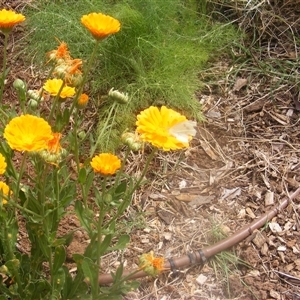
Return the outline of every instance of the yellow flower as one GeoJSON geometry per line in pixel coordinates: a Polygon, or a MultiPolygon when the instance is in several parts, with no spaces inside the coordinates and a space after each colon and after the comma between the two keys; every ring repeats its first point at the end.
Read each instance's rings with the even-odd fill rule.
{"type": "Polygon", "coordinates": [[[139,267],[145,271],[148,275],[155,276],[165,269],[164,266],[164,259],[163,257],[157,258],[154,257],[153,252],[152,250],[150,253],[141,255],[141,256],[139,259],[139,267]]]}
{"type": "Polygon", "coordinates": [[[24,21],[25,20],[25,16],[21,14],[15,13],[14,11],[10,10],[2,9],[0,12],[0,30],[1,30],[5,33],[9,33],[15,25],[16,25],[24,21]]]}
{"type": "MultiPolygon", "coordinates": [[[[7,197],[13,193],[9,191],[11,190],[10,189],[8,185],[4,182],[0,181],[0,196],[2,192],[2,195],[7,197]]],[[[3,206],[5,203],[6,205],[8,201],[6,199],[2,198],[2,202],[3,206]]]]}
{"type": "MultiPolygon", "coordinates": [[[[48,79],[44,85],[43,88],[45,90],[52,96],[57,96],[61,88],[64,83],[62,79],[48,79]]],[[[75,88],[74,87],[64,86],[61,91],[59,95],[60,98],[65,98],[74,96],[75,92],[75,88]]]]}
{"type": "Polygon", "coordinates": [[[173,110],[162,105],[161,109],[152,106],[147,109],[141,112],[137,117],[137,121],[136,123],[137,127],[136,131],[140,134],[142,140],[150,143],[156,147],[161,148],[165,151],[181,149],[184,148],[189,147],[189,142],[196,133],[194,126],[196,126],[196,122],[186,120],[186,117],[173,110]]]}
{"type": "Polygon", "coordinates": [[[83,108],[87,105],[89,97],[87,94],[83,93],[84,94],[81,94],[78,100],[78,104],[77,102],[79,108],[83,108]]]}
{"type": "Polygon", "coordinates": [[[92,159],[91,163],[90,163],[95,172],[100,173],[103,175],[114,175],[119,168],[121,167],[121,163],[120,159],[116,156],[112,154],[108,153],[102,153],[92,158],[94,159],[92,159]]]}
{"type": "Polygon", "coordinates": [[[5,157],[0,153],[0,175],[4,174],[6,170],[7,164],[5,161],[5,157]]]}
{"type": "Polygon", "coordinates": [[[50,125],[42,118],[27,114],[22,116],[13,118],[6,126],[4,132],[4,137],[7,141],[10,147],[15,150],[20,151],[39,151],[48,148],[48,143],[53,137],[50,125]]]}
{"type": "Polygon", "coordinates": [[[87,15],[83,15],[81,19],[81,23],[88,29],[96,40],[100,40],[112,34],[117,33],[120,29],[120,22],[112,17],[101,13],[91,13],[87,15]]]}

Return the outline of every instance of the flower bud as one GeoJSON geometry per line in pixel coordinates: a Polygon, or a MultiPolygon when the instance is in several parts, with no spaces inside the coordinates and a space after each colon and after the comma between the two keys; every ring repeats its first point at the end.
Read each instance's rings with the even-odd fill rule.
{"type": "Polygon", "coordinates": [[[13,83],[13,87],[18,91],[26,91],[27,87],[24,81],[20,79],[16,79],[13,83]]]}
{"type": "Polygon", "coordinates": [[[28,104],[32,109],[36,109],[38,106],[38,102],[34,99],[31,98],[28,102],[28,104]]]}
{"type": "Polygon", "coordinates": [[[143,147],[143,143],[139,138],[139,136],[134,133],[126,132],[124,133],[123,133],[121,137],[121,141],[126,145],[133,151],[137,151],[141,149],[143,147]]]}
{"type": "Polygon", "coordinates": [[[34,100],[38,102],[40,101],[44,101],[44,97],[42,96],[40,91],[36,90],[29,90],[28,89],[27,94],[29,98],[34,100]]]}
{"type": "Polygon", "coordinates": [[[86,137],[86,133],[84,131],[80,131],[78,134],[78,137],[82,140],[86,137]]]}
{"type": "Polygon", "coordinates": [[[120,104],[127,104],[129,100],[128,94],[126,93],[127,94],[117,91],[119,90],[114,90],[114,88],[113,88],[109,91],[108,95],[110,98],[120,104]]]}

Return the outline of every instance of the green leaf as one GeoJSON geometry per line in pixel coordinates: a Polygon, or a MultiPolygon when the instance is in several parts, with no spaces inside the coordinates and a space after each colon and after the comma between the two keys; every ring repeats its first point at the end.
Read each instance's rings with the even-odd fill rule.
{"type": "Polygon", "coordinates": [[[55,249],[54,255],[53,266],[53,274],[56,274],[58,271],[62,266],[66,259],[66,251],[64,247],[65,246],[57,246],[55,249]]]}
{"type": "Polygon", "coordinates": [[[117,195],[122,194],[126,191],[127,185],[126,181],[121,182],[116,188],[115,191],[116,196],[117,195]]]}
{"type": "Polygon", "coordinates": [[[59,268],[54,274],[53,281],[53,291],[52,296],[54,300],[56,295],[56,299],[60,299],[60,293],[64,286],[65,282],[65,272],[63,268],[59,268]]]}
{"type": "Polygon", "coordinates": [[[110,244],[113,236],[112,234],[107,234],[109,235],[106,235],[104,239],[101,243],[99,250],[99,252],[97,254],[101,256],[107,251],[110,244]]]}
{"type": "Polygon", "coordinates": [[[52,244],[53,247],[56,247],[61,245],[70,246],[68,245],[72,242],[73,238],[73,235],[76,230],[71,231],[73,232],[68,233],[65,235],[61,237],[54,240],[52,244]]]}
{"type": "Polygon", "coordinates": [[[73,280],[68,268],[65,266],[62,267],[62,268],[65,274],[65,283],[63,287],[62,295],[62,299],[68,299],[68,296],[71,291],[72,291],[73,285],[73,280]]]}
{"type": "Polygon", "coordinates": [[[121,278],[123,274],[123,268],[124,270],[123,265],[123,263],[121,263],[117,269],[114,277],[114,282],[118,282],[121,278]]]}
{"type": "Polygon", "coordinates": [[[121,236],[120,237],[116,245],[112,247],[109,248],[109,250],[121,250],[125,249],[127,245],[130,241],[130,236],[126,234],[121,236]]]}
{"type": "Polygon", "coordinates": [[[63,122],[64,124],[68,124],[69,123],[70,113],[69,109],[67,108],[65,108],[63,114],[63,122]]]}
{"type": "Polygon", "coordinates": [[[26,291],[27,295],[26,299],[43,299],[47,298],[45,296],[50,293],[51,289],[51,285],[49,283],[46,279],[39,279],[41,280],[36,280],[28,285],[26,287],[26,291]]]}
{"type": "Polygon", "coordinates": [[[85,277],[85,281],[89,282],[91,285],[92,290],[94,290],[98,284],[98,269],[99,269],[95,263],[89,258],[88,257],[84,257],[82,264],[82,269],[85,277]]]}
{"type": "Polygon", "coordinates": [[[86,208],[83,208],[82,202],[78,200],[75,203],[75,211],[78,218],[82,227],[84,227],[86,231],[87,231],[89,235],[92,234],[92,231],[90,227],[90,223],[91,223],[86,217],[86,208]]]}
{"type": "Polygon", "coordinates": [[[82,264],[84,257],[83,255],[79,254],[73,254],[72,256],[76,264],[78,269],[81,269],[82,268],[82,264]]]}
{"type": "Polygon", "coordinates": [[[59,196],[59,200],[58,198],[61,207],[65,207],[69,205],[74,199],[76,194],[76,188],[75,184],[72,183],[67,186],[66,186],[61,190],[59,196]]]}
{"type": "Polygon", "coordinates": [[[94,176],[94,172],[90,172],[87,177],[85,184],[85,189],[86,193],[88,192],[91,187],[93,183],[94,176]]]}
{"type": "Polygon", "coordinates": [[[78,179],[79,183],[81,184],[85,184],[87,176],[87,173],[85,168],[81,168],[79,172],[78,179]]]}

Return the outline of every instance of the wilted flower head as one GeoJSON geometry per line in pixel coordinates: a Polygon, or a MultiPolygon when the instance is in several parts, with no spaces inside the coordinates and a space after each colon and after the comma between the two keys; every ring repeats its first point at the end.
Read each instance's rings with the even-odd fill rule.
{"type": "Polygon", "coordinates": [[[164,259],[163,257],[159,258],[155,258],[152,250],[150,253],[141,255],[141,256],[139,259],[139,267],[143,270],[149,275],[154,276],[158,275],[162,271],[164,270],[164,259]]]}
{"type": "MultiPolygon", "coordinates": [[[[8,196],[12,194],[9,187],[5,182],[1,181],[0,182],[0,197],[1,195],[3,196],[10,197],[8,196]]],[[[3,197],[2,200],[2,204],[7,204],[8,201],[3,197]]]]}
{"type": "Polygon", "coordinates": [[[6,170],[7,164],[5,160],[5,158],[0,152],[0,175],[4,174],[6,170]]]}
{"type": "Polygon", "coordinates": [[[180,149],[184,148],[189,147],[189,142],[196,133],[195,127],[197,122],[189,121],[182,115],[175,111],[164,106],[160,107],[162,109],[152,106],[140,113],[137,117],[137,121],[136,123],[137,127],[136,131],[141,135],[141,140],[151,143],[155,147],[161,148],[166,151],[180,149]]]}
{"type": "Polygon", "coordinates": [[[27,114],[17,117],[13,118],[6,126],[4,130],[4,137],[7,141],[10,147],[15,150],[20,151],[39,151],[48,148],[48,143],[53,137],[50,125],[42,118],[27,114]]]}
{"type": "Polygon", "coordinates": [[[119,92],[118,90],[114,90],[113,88],[109,91],[108,95],[111,99],[119,103],[120,104],[127,104],[129,100],[128,94],[126,93],[119,92]]]}
{"type": "Polygon", "coordinates": [[[61,79],[48,79],[44,85],[43,88],[52,96],[57,96],[59,92],[59,96],[61,98],[66,98],[74,96],[75,92],[75,88],[64,85],[64,84],[63,80],[61,79]],[[63,85],[65,86],[61,89],[62,85],[63,85]]]}
{"type": "Polygon", "coordinates": [[[112,34],[117,33],[120,29],[120,22],[112,17],[101,13],[91,13],[87,15],[83,15],[81,18],[81,22],[91,33],[96,40],[100,40],[112,34]]]}
{"type": "Polygon", "coordinates": [[[4,33],[9,33],[15,25],[16,25],[24,21],[25,20],[25,16],[21,14],[15,13],[14,11],[10,10],[2,9],[0,12],[0,30],[4,33]]]}
{"type": "Polygon", "coordinates": [[[121,163],[120,159],[116,156],[112,154],[108,153],[102,153],[92,158],[91,165],[94,171],[95,172],[100,173],[103,175],[114,175],[119,168],[121,167],[121,163]]]}
{"type": "Polygon", "coordinates": [[[67,44],[65,42],[61,42],[57,49],[49,52],[46,54],[49,56],[50,60],[56,60],[56,61],[61,59],[65,60],[70,58],[70,53],[69,53],[67,44]]]}

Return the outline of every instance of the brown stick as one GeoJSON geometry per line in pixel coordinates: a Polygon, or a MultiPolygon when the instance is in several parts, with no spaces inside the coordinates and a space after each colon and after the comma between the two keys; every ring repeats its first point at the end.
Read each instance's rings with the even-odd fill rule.
{"type": "MultiPolygon", "coordinates": [[[[193,252],[178,258],[172,258],[165,261],[164,267],[165,271],[170,270],[175,271],[178,269],[194,264],[199,263],[204,264],[208,258],[212,257],[218,253],[227,249],[242,241],[244,239],[253,233],[254,230],[259,228],[263,226],[281,211],[288,206],[291,200],[298,196],[300,193],[300,186],[294,193],[287,197],[276,207],[264,214],[260,217],[244,227],[231,236],[215,244],[198,251],[193,252]]],[[[143,270],[136,269],[136,270],[123,271],[123,278],[127,276],[126,280],[138,278],[148,276],[143,270]]],[[[113,277],[109,274],[100,274],[99,277],[99,284],[101,285],[108,284],[113,282],[113,277]]]]}

